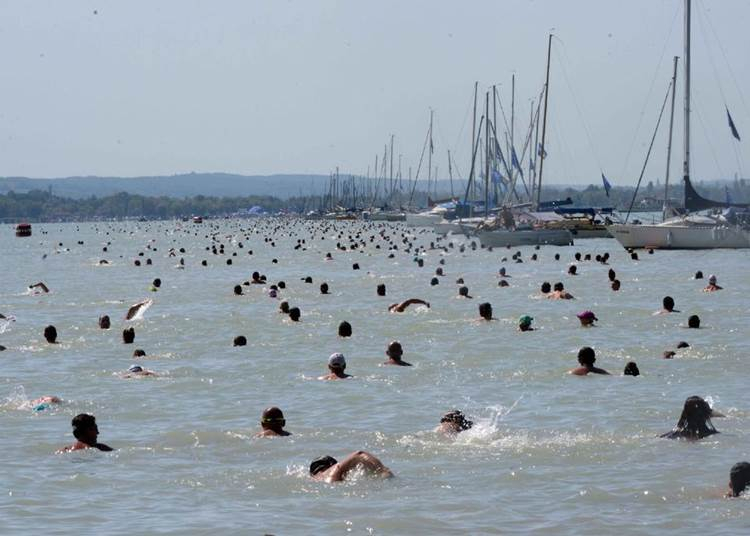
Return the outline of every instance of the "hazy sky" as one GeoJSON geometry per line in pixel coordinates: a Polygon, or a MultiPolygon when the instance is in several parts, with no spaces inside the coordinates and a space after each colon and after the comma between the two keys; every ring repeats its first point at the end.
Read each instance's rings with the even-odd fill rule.
{"type": "MultiPolygon", "coordinates": [[[[464,178],[469,168],[472,85],[479,80],[481,103],[487,87],[498,83],[504,109],[510,114],[510,75],[516,73],[517,146],[528,124],[531,99],[538,95],[544,79],[547,33],[554,28],[545,180],[558,183],[598,183],[601,168],[613,184],[635,184],[672,73],[672,56],[682,56],[683,0],[655,0],[321,1],[316,0],[222,1],[158,0],[98,1],[33,1],[0,3],[0,176],[58,177],[72,175],[153,175],[200,171],[222,171],[246,174],[327,173],[338,165],[343,172],[365,173],[394,133],[404,172],[416,167],[428,124],[430,107],[435,110],[435,162],[441,176],[447,176],[447,149],[452,151],[464,178]]],[[[693,0],[693,176],[700,178],[731,177],[750,161],[750,57],[750,0],[693,0]],[[744,142],[734,143],[727,125],[724,103],[728,104],[744,142]]],[[[682,72],[680,68],[672,178],[682,175],[682,72]]],[[[646,178],[663,178],[667,128],[659,133],[646,178]]]]}

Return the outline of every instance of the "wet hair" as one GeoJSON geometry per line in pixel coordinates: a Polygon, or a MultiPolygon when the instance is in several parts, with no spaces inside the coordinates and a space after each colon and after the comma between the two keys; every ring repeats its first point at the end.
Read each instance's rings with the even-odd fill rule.
{"type": "Polygon", "coordinates": [[[237,347],[238,346],[246,346],[247,342],[247,340],[245,336],[239,335],[241,336],[236,336],[233,341],[233,346],[237,347]]]}
{"type": "Polygon", "coordinates": [[[80,441],[85,437],[85,432],[96,426],[95,416],[83,413],[74,417],[71,422],[71,426],[73,427],[73,434],[76,439],[80,441]]]}
{"type": "Polygon", "coordinates": [[[616,279],[612,282],[611,286],[612,290],[616,291],[620,289],[621,285],[620,281],[617,279],[616,279]]]}
{"type": "Polygon", "coordinates": [[[674,304],[674,299],[670,296],[665,296],[662,301],[663,307],[665,310],[670,311],[674,308],[675,302],[674,304]]]}
{"type": "Polygon", "coordinates": [[[352,328],[351,324],[347,321],[342,321],[338,327],[338,335],[341,337],[352,337],[352,328]]]}
{"type": "Polygon", "coordinates": [[[582,347],[578,353],[578,362],[582,365],[592,367],[596,359],[594,350],[590,347],[582,347]]]}
{"type": "Polygon", "coordinates": [[[551,284],[548,282],[546,281],[542,283],[541,288],[541,292],[545,294],[549,293],[551,290],[551,284]]]}
{"type": "Polygon", "coordinates": [[[469,289],[465,286],[461,286],[459,289],[459,295],[462,296],[468,296],[469,289]]]}
{"type": "Polygon", "coordinates": [[[480,303],[478,307],[480,316],[485,319],[489,320],[492,316],[492,307],[489,302],[480,303]]]}
{"type": "Polygon", "coordinates": [[[131,344],[134,342],[135,336],[135,331],[133,327],[131,327],[123,330],[122,335],[124,345],[125,344],[131,344]]]}
{"type": "Polygon", "coordinates": [[[378,296],[385,296],[386,294],[386,285],[381,283],[377,285],[376,292],[378,296]]]}
{"type": "Polygon", "coordinates": [[[613,269],[609,269],[608,273],[608,277],[610,281],[614,281],[616,278],[616,273],[613,269]]]}
{"type": "Polygon", "coordinates": [[[557,253],[554,255],[554,259],[557,260],[561,259],[560,258],[560,254],[558,253],[557,253]]]}
{"type": "Polygon", "coordinates": [[[506,287],[510,286],[506,279],[501,279],[498,284],[499,287],[506,287]]]}
{"type": "Polygon", "coordinates": [[[242,289],[241,285],[235,285],[233,290],[235,295],[242,295],[242,289]]]}
{"type": "Polygon", "coordinates": [[[564,286],[562,282],[558,282],[554,284],[553,290],[557,292],[559,291],[563,291],[564,290],[564,286]]]}
{"type": "Polygon", "coordinates": [[[154,287],[158,288],[161,286],[161,282],[162,283],[160,278],[155,278],[152,283],[154,287]]]}
{"type": "Polygon", "coordinates": [[[48,325],[44,330],[43,334],[48,343],[55,343],[57,339],[57,331],[54,325],[48,325]]]}
{"type": "Polygon", "coordinates": [[[694,279],[703,279],[703,272],[699,270],[699,271],[696,272],[694,276],[694,279]]]}
{"type": "Polygon", "coordinates": [[[281,289],[285,289],[286,287],[286,283],[283,281],[279,281],[277,284],[278,288],[281,289]]]}
{"type": "Polygon", "coordinates": [[[465,418],[464,414],[459,410],[453,410],[443,415],[440,420],[441,423],[449,423],[457,425],[460,430],[463,431],[470,429],[473,425],[472,421],[465,418]]]}
{"type": "Polygon", "coordinates": [[[320,286],[320,290],[321,294],[328,294],[329,292],[329,288],[328,284],[324,282],[320,286]]]}
{"type": "Polygon", "coordinates": [[[330,456],[323,456],[313,461],[310,465],[309,471],[312,476],[324,471],[338,463],[336,459],[330,456]]]}
{"type": "Polygon", "coordinates": [[[734,464],[730,470],[730,486],[733,497],[738,497],[746,488],[749,483],[750,485],[750,463],[746,462],[739,462],[734,464]]]}
{"type": "Polygon", "coordinates": [[[626,365],[623,372],[623,375],[630,376],[639,376],[640,372],[636,363],[632,361],[631,361],[626,364],[626,365]]]}
{"type": "Polygon", "coordinates": [[[308,284],[312,284],[313,282],[313,281],[312,277],[308,276],[304,278],[304,282],[308,284]]]}
{"type": "Polygon", "coordinates": [[[430,282],[430,285],[433,286],[438,285],[439,283],[439,281],[437,277],[433,277],[430,282]]]}
{"type": "Polygon", "coordinates": [[[691,315],[688,319],[688,327],[691,328],[696,328],[694,329],[700,328],[700,318],[696,315],[691,315]]]}
{"type": "Polygon", "coordinates": [[[282,301],[279,306],[280,313],[281,312],[287,314],[289,313],[290,307],[288,301],[282,301]]]}
{"type": "Polygon", "coordinates": [[[146,352],[142,349],[135,349],[133,353],[133,357],[144,357],[146,356],[146,352]]]}
{"type": "Polygon", "coordinates": [[[688,348],[691,346],[686,342],[684,341],[679,341],[677,345],[677,349],[688,348]]]}
{"type": "Polygon", "coordinates": [[[568,270],[568,274],[572,275],[576,275],[577,271],[577,269],[576,265],[572,264],[574,265],[570,265],[568,270]]]}
{"type": "Polygon", "coordinates": [[[685,401],[680,418],[674,430],[661,437],[676,438],[700,439],[719,432],[713,426],[710,418],[712,413],[712,409],[706,401],[698,396],[691,396],[685,401]]]}
{"type": "Polygon", "coordinates": [[[294,308],[290,308],[288,313],[291,320],[297,322],[295,321],[299,321],[301,314],[301,310],[297,307],[292,307],[294,308]]]}
{"type": "Polygon", "coordinates": [[[98,324],[101,329],[109,329],[111,325],[110,317],[108,315],[104,315],[100,317],[99,316],[98,324]]]}

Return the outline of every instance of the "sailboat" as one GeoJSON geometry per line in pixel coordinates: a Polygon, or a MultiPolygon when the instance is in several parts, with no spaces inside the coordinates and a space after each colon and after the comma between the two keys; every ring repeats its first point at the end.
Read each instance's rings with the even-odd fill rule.
{"type": "Polygon", "coordinates": [[[669,219],[657,224],[614,224],[607,227],[611,234],[626,248],[686,249],[750,248],[750,215],[747,204],[724,203],[704,198],[694,188],[690,180],[689,165],[690,143],[690,47],[691,25],[691,0],[685,0],[685,59],[684,146],[683,174],[685,215],[669,219]],[[696,212],[720,208],[726,209],[722,213],[701,215],[696,212]]]}

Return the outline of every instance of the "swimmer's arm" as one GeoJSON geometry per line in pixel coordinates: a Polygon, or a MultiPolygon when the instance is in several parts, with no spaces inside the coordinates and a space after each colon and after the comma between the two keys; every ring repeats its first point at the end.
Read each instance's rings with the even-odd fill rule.
{"type": "Polygon", "coordinates": [[[377,458],[371,454],[364,451],[358,451],[348,456],[333,469],[329,478],[330,481],[340,481],[344,479],[347,473],[356,467],[362,465],[366,469],[371,472],[385,478],[393,476],[392,472],[377,458]]]}
{"type": "Polygon", "coordinates": [[[421,299],[415,298],[411,298],[406,300],[400,304],[399,308],[404,309],[410,305],[418,304],[427,306],[429,309],[430,305],[428,302],[427,302],[421,299]]]}
{"type": "Polygon", "coordinates": [[[45,293],[49,293],[49,289],[43,282],[39,282],[29,286],[30,289],[39,288],[45,292],[45,293]]]}
{"type": "Polygon", "coordinates": [[[106,452],[114,451],[115,450],[111,447],[105,444],[99,443],[98,442],[95,446],[98,450],[106,452]]]}

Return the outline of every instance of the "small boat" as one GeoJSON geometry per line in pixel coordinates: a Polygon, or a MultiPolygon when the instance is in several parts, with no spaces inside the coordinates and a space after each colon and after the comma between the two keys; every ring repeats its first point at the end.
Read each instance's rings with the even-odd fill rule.
{"type": "Polygon", "coordinates": [[[486,247],[511,247],[527,245],[551,245],[564,246],[573,245],[573,236],[570,231],[562,229],[561,230],[537,229],[529,228],[531,229],[508,229],[478,230],[477,235],[482,245],[486,247]]]}
{"type": "Polygon", "coordinates": [[[195,224],[202,224],[203,222],[203,218],[200,216],[195,216],[192,218],[192,222],[195,224]]]}
{"type": "Polygon", "coordinates": [[[16,226],[15,233],[17,237],[28,237],[32,235],[32,226],[28,223],[21,223],[16,226]]]}

